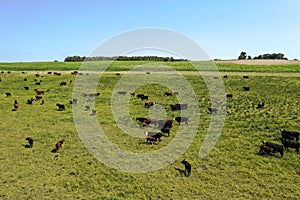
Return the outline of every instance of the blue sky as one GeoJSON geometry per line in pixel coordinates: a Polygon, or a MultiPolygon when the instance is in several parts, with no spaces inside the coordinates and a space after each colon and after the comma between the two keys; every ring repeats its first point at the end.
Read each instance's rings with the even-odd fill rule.
{"type": "Polygon", "coordinates": [[[300,58],[300,0],[211,0],[160,0],[110,0],[85,0],[2,0],[0,4],[0,23],[1,27],[0,36],[0,62],[41,61],[63,60],[66,56],[77,55],[88,55],[99,45],[106,40],[122,32],[145,27],[153,27],[171,29],[187,36],[192,39],[202,47],[211,58],[230,59],[237,58],[240,52],[244,51],[253,56],[265,53],[284,53],[289,59],[300,58]]]}

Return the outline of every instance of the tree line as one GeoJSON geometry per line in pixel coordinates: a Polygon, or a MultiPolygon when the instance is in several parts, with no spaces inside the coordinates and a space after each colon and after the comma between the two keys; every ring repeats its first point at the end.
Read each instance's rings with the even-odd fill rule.
{"type": "Polygon", "coordinates": [[[115,60],[120,61],[164,61],[162,62],[188,61],[187,59],[176,59],[172,57],[168,57],[150,56],[114,56],[110,57],[102,56],[93,57],[79,56],[69,56],[64,59],[64,62],[74,62],[93,61],[111,61],[115,60]]]}
{"type": "Polygon", "coordinates": [[[245,52],[241,52],[238,58],[238,60],[249,59],[280,59],[287,60],[287,58],[285,57],[283,53],[271,53],[273,54],[268,53],[253,57],[253,58],[245,52]]]}

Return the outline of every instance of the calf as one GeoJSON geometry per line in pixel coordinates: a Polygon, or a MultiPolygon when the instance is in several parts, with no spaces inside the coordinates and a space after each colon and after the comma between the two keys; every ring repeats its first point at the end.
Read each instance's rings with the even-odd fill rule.
{"type": "Polygon", "coordinates": [[[185,167],[185,176],[188,176],[186,177],[190,176],[191,172],[191,164],[187,161],[185,159],[181,161],[182,165],[183,163],[185,167]]]}
{"type": "Polygon", "coordinates": [[[262,100],[257,106],[258,110],[259,109],[264,107],[264,102],[262,100]]]}
{"type": "Polygon", "coordinates": [[[60,82],[59,85],[62,86],[66,86],[67,84],[67,82],[63,81],[64,82],[60,82]]]}
{"type": "Polygon", "coordinates": [[[33,146],[33,139],[29,137],[28,137],[24,140],[27,140],[29,144],[29,146],[27,147],[32,148],[33,146]]]}
{"type": "Polygon", "coordinates": [[[34,89],[34,91],[35,91],[37,95],[41,95],[45,93],[44,92],[43,90],[34,89]]]}
{"type": "Polygon", "coordinates": [[[144,106],[148,108],[154,105],[154,102],[145,102],[144,106]]]}
{"type": "Polygon", "coordinates": [[[281,141],[285,149],[288,150],[289,146],[290,148],[294,148],[298,154],[299,152],[300,144],[297,142],[292,141],[285,139],[281,139],[281,141]]]}
{"type": "Polygon", "coordinates": [[[62,104],[57,103],[56,106],[58,107],[58,111],[62,111],[65,110],[65,106],[66,105],[62,104]]]}
{"type": "Polygon", "coordinates": [[[188,117],[175,117],[173,120],[177,121],[180,125],[182,121],[183,123],[184,121],[185,125],[188,125],[189,119],[188,121],[188,117]]]}
{"type": "Polygon", "coordinates": [[[58,150],[62,149],[62,144],[63,146],[64,141],[58,141],[55,146],[56,152],[58,152],[58,150]]]}
{"type": "Polygon", "coordinates": [[[164,92],[164,95],[168,96],[172,96],[174,94],[171,92],[164,92]]]}
{"type": "Polygon", "coordinates": [[[282,135],[283,134],[289,135],[295,138],[297,142],[299,139],[299,135],[300,133],[298,132],[293,131],[289,131],[282,129],[280,130],[282,135]]]}

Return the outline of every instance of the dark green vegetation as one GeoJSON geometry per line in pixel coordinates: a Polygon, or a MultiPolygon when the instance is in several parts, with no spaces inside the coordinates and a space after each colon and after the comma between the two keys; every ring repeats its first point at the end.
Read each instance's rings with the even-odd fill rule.
{"type": "MultiPolygon", "coordinates": [[[[210,102],[207,90],[203,80],[196,75],[190,74],[184,75],[193,87],[198,98],[201,112],[200,124],[196,137],[186,153],[175,162],[165,168],[155,172],[140,174],[134,174],[117,171],[104,165],[91,156],[82,144],[77,133],[73,122],[72,107],[68,103],[72,98],[72,93],[75,76],[66,71],[61,76],[49,75],[46,71],[59,70],[74,70],[80,64],[45,63],[47,64],[27,63],[22,65],[6,64],[1,64],[0,70],[4,70],[4,74],[0,74],[0,131],[0,199],[7,199],[270,199],[298,199],[300,194],[299,190],[300,170],[299,157],[292,148],[281,158],[278,153],[271,156],[257,154],[262,139],[280,144],[280,128],[300,131],[299,102],[300,90],[300,81],[299,77],[279,76],[250,76],[248,80],[242,77],[248,73],[238,73],[223,79],[227,92],[233,94],[233,98],[227,100],[227,114],[224,129],[216,145],[209,155],[203,159],[198,158],[200,148],[208,127],[211,115],[207,112],[210,102]],[[26,105],[27,99],[35,96],[34,88],[43,89],[47,92],[43,95],[46,104],[42,105],[38,102],[32,105],[26,105]],[[192,173],[190,177],[183,176],[175,168],[185,169],[181,162],[182,158],[188,160],[192,165],[192,173]],[[64,140],[65,143],[59,153],[50,153],[58,140],[64,140]],[[48,70],[38,73],[44,77],[35,77],[35,72],[21,73],[21,71],[33,70],[39,65],[39,70],[48,70]],[[33,148],[24,148],[28,135],[34,139],[33,148]],[[56,103],[64,103],[67,111],[57,111],[56,103]],[[14,99],[19,100],[20,108],[16,111],[12,111],[14,99]],[[266,104],[264,109],[256,109],[256,105],[263,99],[266,104]],[[34,79],[42,80],[40,87],[36,85],[34,79]],[[67,86],[59,86],[60,81],[67,81],[67,86]],[[243,91],[242,86],[249,86],[251,91],[243,91]],[[12,97],[6,97],[5,92],[12,92],[12,97]],[[8,74],[5,66],[9,66],[12,73],[8,74]],[[30,90],[24,90],[23,86],[29,86],[30,90]]],[[[144,139],[130,137],[116,126],[111,112],[110,101],[114,86],[121,77],[113,74],[104,74],[96,91],[102,93],[96,100],[97,119],[111,141],[118,144],[125,149],[136,152],[148,152],[163,147],[173,139],[178,126],[177,122],[169,137],[163,137],[162,142],[156,145],[150,145],[144,144],[144,139]]],[[[145,91],[155,101],[163,105],[178,101],[175,97],[167,97],[162,95],[166,88],[159,85],[145,85],[136,92],[145,91]]],[[[130,112],[132,118],[149,116],[149,112],[140,100],[133,97],[130,100],[130,112]]],[[[270,67],[279,71],[300,71],[299,66],[277,66],[264,66],[258,69],[254,66],[239,66],[254,71],[270,67]]],[[[183,63],[174,63],[174,68],[188,71],[189,67],[183,63]]],[[[172,112],[167,108],[168,117],[178,116],[179,112],[172,112]]],[[[117,62],[113,68],[117,71],[121,70],[122,64],[117,62]]],[[[86,101],[82,96],[79,101],[86,101]]],[[[126,62],[124,68],[129,69],[126,62]]]]}

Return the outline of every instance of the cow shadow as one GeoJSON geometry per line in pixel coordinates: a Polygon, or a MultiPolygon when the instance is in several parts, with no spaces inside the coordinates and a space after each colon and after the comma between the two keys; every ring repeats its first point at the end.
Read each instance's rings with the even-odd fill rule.
{"type": "Polygon", "coordinates": [[[51,150],[51,153],[57,153],[57,149],[55,148],[51,150]]]}

